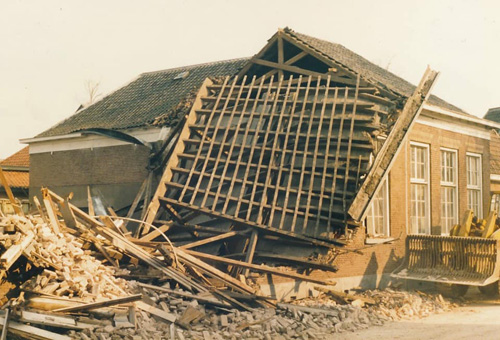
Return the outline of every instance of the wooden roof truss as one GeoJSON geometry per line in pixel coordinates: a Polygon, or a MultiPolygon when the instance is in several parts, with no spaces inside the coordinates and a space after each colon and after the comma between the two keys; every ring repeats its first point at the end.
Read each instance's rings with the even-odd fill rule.
{"type": "MultiPolygon", "coordinates": [[[[330,75],[298,76],[283,74],[279,69],[268,77],[264,74],[248,78],[228,78],[217,84],[207,79],[200,90],[167,166],[146,216],[146,222],[152,223],[166,217],[180,224],[201,224],[223,219],[233,225],[239,225],[307,240],[334,240],[343,234],[347,221],[347,209],[370,165],[370,157],[374,150],[374,137],[387,127],[388,117],[396,111],[393,102],[379,95],[375,88],[362,85],[358,76],[355,85],[340,85],[330,75]]],[[[284,56],[278,56],[279,62],[284,62],[284,56]]],[[[291,59],[300,60],[300,53],[291,59]]]]}

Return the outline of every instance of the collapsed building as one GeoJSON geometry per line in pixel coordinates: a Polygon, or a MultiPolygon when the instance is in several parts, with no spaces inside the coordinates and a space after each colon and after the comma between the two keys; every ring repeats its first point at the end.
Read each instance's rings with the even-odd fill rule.
{"type": "MultiPolygon", "coordinates": [[[[371,287],[385,284],[388,275],[403,257],[405,236],[409,234],[447,234],[465,210],[471,209],[482,218],[490,209],[490,145],[492,130],[500,127],[498,123],[475,117],[429,93],[437,74],[428,70],[418,88],[340,45],[311,37],[286,28],[277,32],[256,56],[142,74],[128,84],[34,138],[23,140],[30,145],[30,196],[36,196],[43,185],[65,196],[74,193],[72,203],[81,208],[88,207],[88,196],[100,196],[115,210],[144,220],[134,232],[144,242],[150,242],[164,233],[176,244],[191,244],[201,259],[232,265],[228,258],[239,263],[295,263],[313,258],[325,265],[335,266],[335,271],[314,270],[307,275],[323,280],[334,278],[340,290],[358,286],[371,287]]],[[[279,297],[309,293],[304,285],[265,276],[259,278],[264,294],[279,297]]],[[[241,270],[232,270],[231,274],[237,277],[241,270]]]]}

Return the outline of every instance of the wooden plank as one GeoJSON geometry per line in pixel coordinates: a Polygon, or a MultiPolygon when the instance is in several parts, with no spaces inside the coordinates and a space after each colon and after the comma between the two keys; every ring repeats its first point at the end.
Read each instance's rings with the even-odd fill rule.
{"type": "Polygon", "coordinates": [[[87,199],[89,215],[91,216],[95,216],[95,212],[93,204],[92,197],[91,193],[90,186],[87,186],[87,199]]]}
{"type": "Polygon", "coordinates": [[[219,262],[234,266],[250,269],[254,271],[259,272],[281,276],[294,279],[299,280],[321,284],[327,284],[324,280],[315,279],[309,276],[295,273],[291,272],[286,272],[279,270],[275,268],[264,265],[257,265],[251,264],[244,262],[230,259],[222,257],[189,250],[183,250],[188,254],[196,257],[201,259],[219,262]]]}
{"type": "MultiPolygon", "coordinates": [[[[246,252],[245,261],[247,263],[252,264],[258,239],[258,232],[254,229],[249,240],[248,247],[246,252]]],[[[246,268],[245,269],[243,273],[244,276],[248,276],[249,270],[250,269],[246,268]]]]}
{"type": "Polygon", "coordinates": [[[207,238],[194,242],[178,247],[178,248],[183,249],[192,249],[192,248],[211,243],[226,239],[237,235],[243,235],[243,233],[235,231],[231,231],[226,233],[207,238]]]}
{"type": "Polygon", "coordinates": [[[56,312],[63,312],[67,313],[74,312],[78,312],[87,310],[91,310],[104,307],[114,306],[126,303],[137,301],[142,299],[142,294],[136,294],[132,295],[103,301],[94,302],[76,306],[61,308],[54,310],[56,312]]]}
{"type": "Polygon", "coordinates": [[[141,301],[137,301],[136,303],[135,301],[135,306],[140,309],[158,317],[162,319],[171,323],[175,323],[177,318],[175,314],[169,313],[165,311],[145,303],[145,302],[141,301]]]}
{"type": "Polygon", "coordinates": [[[371,168],[362,185],[349,208],[348,212],[353,219],[361,221],[366,212],[372,197],[375,195],[381,183],[400,151],[408,134],[422,110],[424,104],[430,95],[432,88],[435,83],[439,73],[433,70],[428,67],[413,95],[409,97],[402,111],[378,154],[377,155],[371,168]]]}
{"type": "MultiPolygon", "coordinates": [[[[14,321],[8,321],[8,326],[7,326],[9,333],[14,334],[26,339],[47,340],[71,340],[71,337],[52,332],[36,327],[24,324],[14,321]]],[[[0,325],[3,327],[6,323],[5,318],[0,316],[0,325]]]]}
{"type": "Polygon", "coordinates": [[[35,324],[60,328],[77,330],[92,329],[99,327],[99,326],[103,327],[105,326],[101,324],[91,323],[86,323],[76,319],[76,317],[57,315],[21,310],[20,312],[19,321],[26,323],[35,324]]]}
{"type": "MultiPolygon", "coordinates": [[[[300,60],[309,54],[303,50],[296,55],[292,57],[285,62],[286,65],[292,65],[296,62],[300,60]]],[[[299,82],[300,84],[300,81],[299,82]]]]}
{"type": "Polygon", "coordinates": [[[170,221],[166,223],[161,225],[161,226],[140,238],[139,240],[142,241],[146,242],[154,240],[157,237],[161,235],[161,233],[164,233],[169,230],[172,226],[174,222],[170,221]]]}
{"type": "Polygon", "coordinates": [[[354,131],[354,127],[356,111],[356,107],[358,95],[358,91],[360,79],[360,75],[358,73],[357,81],[356,90],[355,88],[354,104],[352,110],[351,122],[350,126],[348,146],[347,155],[346,174],[345,172],[343,191],[342,195],[343,209],[345,213],[345,227],[344,234],[347,240],[348,234],[347,215],[347,211],[348,203],[347,205],[346,194],[349,180],[350,164],[350,160],[352,144],[352,140],[354,131]]]}
{"type": "Polygon", "coordinates": [[[23,253],[23,251],[29,247],[33,241],[35,236],[32,231],[28,231],[28,234],[23,236],[19,243],[11,246],[0,256],[0,268],[5,271],[9,269],[18,259],[23,253]]]}
{"type": "Polygon", "coordinates": [[[48,195],[47,190],[48,189],[42,189],[42,194],[44,203],[46,210],[48,216],[50,221],[50,225],[54,232],[54,233],[59,234],[60,232],[60,227],[58,218],[56,213],[54,209],[55,209],[53,202],[50,195],[48,195]]]}
{"type": "MultiPolygon", "coordinates": [[[[125,229],[129,222],[128,218],[129,220],[133,215],[144,193],[149,175],[148,176],[148,177],[144,179],[144,180],[131,205],[128,212],[127,211],[126,219],[124,219],[124,227],[125,229]]],[[[138,228],[136,233],[136,237],[141,234],[140,233],[140,228],[138,228]]]]}
{"type": "Polygon", "coordinates": [[[3,186],[9,200],[14,209],[15,213],[19,215],[24,216],[24,213],[15,198],[5,176],[3,171],[1,167],[0,168],[0,183],[3,186]]]}
{"type": "Polygon", "coordinates": [[[334,173],[332,183],[331,192],[331,196],[329,210],[329,219],[327,227],[330,234],[332,231],[332,223],[331,223],[334,206],[334,198],[337,182],[336,184],[337,179],[339,164],[339,160],[341,141],[342,136],[343,132],[343,127],[346,114],[347,99],[349,90],[346,86],[344,94],[344,101],[342,109],[341,119],[338,130],[338,136],[336,154],[335,152],[334,173]]]}
{"type": "MultiPolygon", "coordinates": [[[[170,297],[170,295],[174,295],[183,297],[195,300],[202,304],[208,304],[220,307],[225,308],[231,307],[231,305],[220,301],[214,297],[212,298],[205,296],[206,294],[204,292],[204,296],[201,296],[182,291],[169,289],[164,287],[158,286],[137,282],[138,286],[157,291],[167,293],[169,294],[164,296],[170,297]]],[[[162,298],[161,294],[159,298],[162,298]]]]}

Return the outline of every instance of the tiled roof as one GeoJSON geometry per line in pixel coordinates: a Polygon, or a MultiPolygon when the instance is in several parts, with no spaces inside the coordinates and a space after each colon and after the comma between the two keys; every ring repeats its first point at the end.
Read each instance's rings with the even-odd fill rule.
{"type": "Polygon", "coordinates": [[[485,115],[484,118],[492,121],[499,122],[500,124],[500,107],[495,107],[497,108],[490,108],[485,115]]]}
{"type": "MultiPolygon", "coordinates": [[[[297,41],[306,45],[330,59],[359,74],[367,80],[373,83],[386,88],[403,96],[408,97],[412,95],[416,87],[410,83],[389,71],[371,62],[343,46],[342,45],[319,39],[285,28],[284,32],[297,41]]],[[[463,113],[466,113],[459,108],[433,95],[431,95],[428,103],[463,113]]]]}
{"type": "Polygon", "coordinates": [[[122,129],[145,126],[177,104],[183,98],[194,89],[198,89],[201,85],[205,78],[232,75],[236,73],[248,59],[243,58],[182,67],[153,72],[144,73],[127,85],[110,94],[92,105],[82,110],[51,128],[35,137],[47,137],[67,134],[89,128],[122,129]],[[180,75],[184,72],[188,72],[185,78],[180,75]],[[177,76],[181,76],[179,79],[173,79],[177,76]]]}
{"type": "MultiPolygon", "coordinates": [[[[29,172],[23,171],[3,171],[5,177],[9,186],[13,189],[18,188],[28,189],[29,187],[29,172]]],[[[3,187],[0,183],[0,189],[3,187]]]]}
{"type": "Polygon", "coordinates": [[[29,162],[29,146],[26,146],[26,147],[2,161],[0,161],[0,166],[5,167],[22,167],[29,168],[30,163],[29,162]]]}

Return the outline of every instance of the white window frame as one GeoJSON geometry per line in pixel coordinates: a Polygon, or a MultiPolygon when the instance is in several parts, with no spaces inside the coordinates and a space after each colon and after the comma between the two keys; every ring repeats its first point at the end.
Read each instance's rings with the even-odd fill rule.
{"type": "Polygon", "coordinates": [[[428,144],[416,142],[410,142],[410,200],[410,208],[408,212],[410,215],[409,234],[419,234],[418,230],[418,226],[412,226],[411,210],[411,206],[413,198],[411,195],[412,191],[412,184],[426,184],[426,191],[425,195],[426,205],[427,233],[419,233],[422,234],[431,234],[431,213],[430,186],[431,182],[430,177],[430,145],[428,144]],[[426,180],[411,177],[412,156],[411,147],[418,147],[426,149],[426,164],[425,168],[426,174],[426,180]]]}
{"type": "Polygon", "coordinates": [[[373,197],[368,212],[366,222],[367,229],[367,233],[372,237],[378,237],[376,238],[385,237],[390,237],[390,212],[389,189],[389,180],[387,175],[383,180],[380,186],[378,191],[374,197],[379,195],[383,191],[383,203],[384,207],[383,216],[383,233],[379,234],[375,233],[375,218],[373,213],[374,211],[374,206],[373,197]]]}
{"type": "Polygon", "coordinates": [[[443,235],[448,235],[453,225],[457,224],[459,219],[458,212],[458,150],[454,149],[446,148],[442,147],[440,150],[440,161],[441,179],[440,183],[441,187],[454,188],[454,193],[455,191],[454,197],[455,201],[454,212],[454,219],[452,225],[447,228],[443,225],[443,211],[442,207],[443,203],[443,198],[441,194],[441,224],[442,228],[441,233],[443,235]],[[454,182],[447,182],[443,181],[442,171],[443,161],[442,156],[444,152],[449,152],[454,154],[454,182]]]}
{"type": "Polygon", "coordinates": [[[469,198],[469,190],[479,191],[479,201],[478,203],[479,207],[478,212],[474,211],[475,216],[479,218],[483,218],[483,193],[482,162],[482,155],[477,153],[466,152],[466,163],[467,197],[467,209],[471,209],[469,198]],[[479,185],[473,185],[469,184],[469,157],[473,157],[479,159],[478,178],[479,185]]]}

